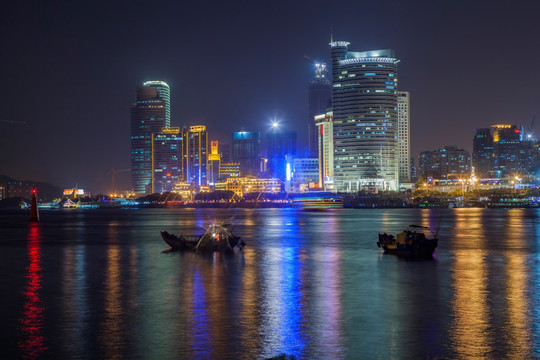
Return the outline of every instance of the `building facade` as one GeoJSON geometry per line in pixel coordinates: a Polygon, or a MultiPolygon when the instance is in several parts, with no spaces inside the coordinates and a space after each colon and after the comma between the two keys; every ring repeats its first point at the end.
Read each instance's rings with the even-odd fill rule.
{"type": "Polygon", "coordinates": [[[188,183],[194,186],[207,186],[207,171],[208,149],[208,140],[206,126],[202,125],[190,126],[185,136],[185,140],[184,167],[186,173],[185,178],[188,183]]]}
{"type": "Polygon", "coordinates": [[[290,188],[290,192],[295,193],[302,193],[314,188],[319,188],[319,160],[316,158],[294,158],[292,166],[292,174],[290,188]]]}
{"type": "Polygon", "coordinates": [[[315,116],[326,112],[327,108],[331,107],[332,93],[332,87],[328,77],[328,71],[325,63],[318,63],[314,65],[315,67],[314,76],[308,85],[308,120],[309,152],[309,157],[314,158],[318,158],[318,135],[317,128],[314,121],[315,116]]]}
{"type": "Polygon", "coordinates": [[[230,177],[225,180],[216,182],[215,187],[215,191],[232,191],[239,196],[243,197],[246,193],[277,193],[281,192],[282,184],[278,179],[264,179],[251,176],[244,177],[230,177]]]}
{"type": "Polygon", "coordinates": [[[219,179],[219,173],[221,160],[221,156],[218,149],[218,141],[211,141],[210,154],[208,154],[207,174],[208,180],[207,179],[208,185],[213,186],[215,182],[219,179]]]}
{"type": "Polygon", "coordinates": [[[144,194],[151,192],[152,178],[152,135],[160,132],[163,127],[166,127],[165,114],[165,101],[161,96],[157,87],[151,86],[144,86],[137,89],[135,102],[131,110],[131,119],[130,123],[131,133],[131,189],[137,194],[144,194]]]}
{"type": "Polygon", "coordinates": [[[273,130],[266,134],[267,140],[266,144],[267,146],[267,167],[266,171],[270,177],[277,178],[281,180],[285,180],[287,168],[286,155],[293,158],[297,156],[297,133],[293,131],[273,130]]]}
{"type": "Polygon", "coordinates": [[[182,155],[184,151],[183,133],[181,132],[179,127],[164,127],[159,134],[152,134],[152,193],[159,193],[170,192],[174,190],[176,183],[183,180],[184,170],[182,166],[182,155]]]}
{"type": "Polygon", "coordinates": [[[260,165],[261,149],[260,132],[251,132],[241,131],[239,132],[234,132],[232,138],[232,161],[240,164],[240,169],[242,176],[258,176],[260,165]]]}
{"type": "Polygon", "coordinates": [[[164,121],[165,123],[164,127],[170,127],[171,123],[171,104],[170,87],[166,82],[162,81],[147,81],[143,83],[143,87],[152,87],[156,88],[158,92],[161,99],[163,100],[165,113],[164,121]]]}
{"type": "Polygon", "coordinates": [[[334,180],[336,189],[342,191],[375,190],[399,190],[398,148],[397,137],[398,129],[397,90],[398,86],[397,63],[393,50],[379,50],[360,52],[348,52],[349,43],[344,41],[331,42],[333,94],[332,98],[334,139],[334,180]]]}
{"type": "Polygon", "coordinates": [[[485,178],[490,177],[490,173],[493,163],[493,139],[490,128],[480,128],[476,129],[476,133],[473,139],[473,146],[472,163],[475,170],[475,174],[481,178],[485,178]]]}
{"type": "Polygon", "coordinates": [[[331,111],[326,113],[315,116],[315,121],[318,131],[318,144],[319,182],[319,188],[327,190],[334,190],[334,152],[333,129],[333,114],[331,111]]]}
{"type": "Polygon", "coordinates": [[[421,164],[423,168],[425,176],[435,179],[453,179],[467,177],[471,174],[471,156],[466,150],[457,148],[456,146],[446,146],[442,149],[440,149],[430,152],[423,152],[420,154],[421,164]]]}
{"type": "Polygon", "coordinates": [[[398,154],[399,182],[410,182],[411,180],[410,148],[410,93],[405,91],[398,91],[397,103],[398,105],[398,132],[397,136],[398,142],[398,154]]]}

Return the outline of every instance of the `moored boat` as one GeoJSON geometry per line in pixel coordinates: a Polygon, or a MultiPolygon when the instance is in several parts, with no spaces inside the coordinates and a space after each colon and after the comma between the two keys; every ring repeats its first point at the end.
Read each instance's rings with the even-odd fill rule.
{"type": "Polygon", "coordinates": [[[404,257],[416,259],[425,258],[431,258],[438,244],[437,233],[428,239],[425,232],[431,230],[430,228],[416,225],[410,225],[409,228],[400,233],[395,236],[391,234],[383,233],[379,233],[377,245],[382,248],[386,254],[393,254],[404,257]]]}
{"type": "Polygon", "coordinates": [[[186,251],[191,251],[203,253],[210,253],[217,252],[236,255],[242,253],[246,243],[237,236],[233,234],[228,225],[220,225],[212,224],[207,228],[205,233],[201,235],[187,236],[182,234],[178,235],[171,234],[166,231],[161,231],[161,235],[163,239],[173,250],[186,251]]]}

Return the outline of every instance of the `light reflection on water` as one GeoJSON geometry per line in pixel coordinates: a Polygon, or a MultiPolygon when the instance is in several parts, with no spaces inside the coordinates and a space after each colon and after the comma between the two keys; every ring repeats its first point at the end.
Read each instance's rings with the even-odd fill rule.
{"type": "Polygon", "coordinates": [[[7,290],[0,311],[3,334],[18,327],[16,347],[9,341],[2,345],[9,357],[102,358],[259,359],[285,353],[308,359],[389,358],[529,358],[539,357],[540,292],[539,212],[533,209],[521,210],[463,209],[335,210],[309,213],[293,209],[227,210],[179,210],[133,210],[44,212],[40,223],[30,227],[15,214],[0,219],[0,226],[10,221],[13,227],[0,227],[0,286],[7,290]],[[199,232],[212,221],[232,220],[236,231],[248,243],[244,256],[235,258],[162,252],[167,246],[159,239],[159,230],[199,232]],[[378,232],[396,233],[411,223],[438,228],[440,241],[435,261],[414,262],[383,255],[375,245],[378,232]]]}

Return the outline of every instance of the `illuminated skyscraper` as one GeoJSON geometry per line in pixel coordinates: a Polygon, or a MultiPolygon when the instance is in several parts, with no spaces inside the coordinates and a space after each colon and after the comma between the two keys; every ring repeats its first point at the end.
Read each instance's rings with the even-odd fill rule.
{"type": "Polygon", "coordinates": [[[170,127],[171,114],[170,93],[170,87],[166,82],[162,81],[147,81],[143,83],[143,87],[154,87],[158,90],[159,96],[164,100],[165,116],[165,127],[170,127]]]}
{"type": "Polygon", "coordinates": [[[403,91],[398,91],[398,96],[397,100],[398,104],[398,147],[399,161],[398,165],[399,169],[399,182],[411,182],[410,149],[410,96],[409,92],[403,91]]]}
{"type": "Polygon", "coordinates": [[[319,170],[319,187],[325,190],[334,190],[334,153],[333,130],[333,125],[332,120],[333,116],[332,112],[327,112],[326,114],[322,114],[315,116],[315,122],[318,129],[318,144],[319,148],[318,152],[319,156],[318,158],[319,170]]]}
{"type": "Polygon", "coordinates": [[[349,43],[344,41],[331,42],[333,93],[333,118],[335,153],[334,162],[335,166],[334,181],[337,190],[346,191],[369,190],[399,190],[398,150],[397,135],[398,131],[397,90],[397,62],[393,50],[386,49],[361,52],[348,52],[349,43]]]}
{"type": "Polygon", "coordinates": [[[207,175],[207,179],[208,185],[213,186],[219,178],[219,172],[221,160],[221,156],[218,150],[218,141],[211,141],[210,155],[208,153],[207,175]]]}
{"type": "Polygon", "coordinates": [[[267,140],[267,152],[268,166],[267,170],[270,176],[284,181],[286,174],[286,169],[287,165],[286,158],[287,155],[293,158],[297,156],[297,133],[293,131],[287,131],[276,129],[274,129],[266,134],[267,140]]]}
{"type": "Polygon", "coordinates": [[[315,116],[326,112],[327,108],[331,106],[332,92],[332,87],[328,77],[328,71],[325,63],[317,63],[315,66],[314,78],[310,82],[308,86],[308,125],[309,147],[309,157],[314,158],[318,158],[318,134],[314,119],[315,116]]]}
{"type": "Polygon", "coordinates": [[[480,128],[476,129],[476,133],[473,139],[473,147],[472,162],[475,169],[475,172],[479,177],[484,178],[489,177],[493,161],[493,139],[490,128],[480,128]]]}
{"type": "Polygon", "coordinates": [[[160,95],[157,88],[152,86],[144,86],[137,89],[135,102],[131,110],[131,183],[132,191],[138,194],[143,194],[151,191],[152,175],[152,135],[160,132],[163,127],[166,127],[165,118],[165,101],[160,95]]]}
{"type": "Polygon", "coordinates": [[[186,181],[191,184],[198,186],[203,186],[207,185],[207,168],[208,142],[206,128],[203,124],[198,126],[191,126],[185,137],[185,147],[186,151],[184,155],[184,167],[186,170],[186,181]]]}
{"type": "Polygon", "coordinates": [[[183,135],[178,127],[163,127],[160,133],[153,134],[152,149],[153,159],[152,176],[152,193],[161,193],[174,191],[176,183],[183,180],[182,158],[183,150],[183,135]]]}
{"type": "Polygon", "coordinates": [[[260,136],[260,132],[251,132],[242,131],[238,132],[234,132],[232,138],[232,161],[240,164],[240,171],[242,176],[258,176],[260,165],[260,150],[261,152],[260,136]]]}

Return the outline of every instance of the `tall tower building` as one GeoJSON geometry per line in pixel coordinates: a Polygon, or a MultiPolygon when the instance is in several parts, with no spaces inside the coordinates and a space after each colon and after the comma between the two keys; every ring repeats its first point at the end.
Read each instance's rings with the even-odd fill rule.
{"type": "Polygon", "coordinates": [[[332,93],[332,87],[328,77],[328,71],[325,63],[315,64],[315,70],[313,79],[310,82],[308,86],[308,125],[309,147],[309,157],[314,158],[318,158],[318,138],[317,127],[313,118],[317,115],[325,113],[328,107],[331,107],[332,93]]]}
{"type": "Polygon", "coordinates": [[[281,179],[279,180],[284,180],[286,175],[286,165],[287,167],[286,156],[288,155],[293,158],[297,156],[297,133],[293,131],[283,131],[278,129],[274,129],[266,134],[267,138],[267,147],[268,171],[271,177],[281,179]]]}
{"type": "Polygon", "coordinates": [[[207,135],[206,126],[202,125],[190,126],[185,138],[184,168],[186,172],[185,178],[187,182],[196,186],[203,186],[207,185],[208,140],[207,135]]]}
{"type": "Polygon", "coordinates": [[[153,134],[152,149],[152,193],[161,193],[173,191],[175,187],[176,183],[183,180],[182,155],[184,151],[183,137],[179,127],[163,127],[160,133],[153,134]]]}
{"type": "Polygon", "coordinates": [[[398,95],[397,99],[398,103],[398,153],[399,157],[398,161],[399,175],[399,182],[411,182],[410,149],[410,93],[405,91],[398,91],[398,95]]]}
{"type": "Polygon", "coordinates": [[[488,177],[492,167],[493,159],[493,139],[490,128],[480,128],[476,129],[476,133],[473,139],[473,148],[472,161],[475,172],[480,177],[488,177]]]}
{"type": "Polygon", "coordinates": [[[143,83],[143,87],[153,87],[157,89],[159,96],[163,99],[164,103],[165,115],[165,127],[170,127],[171,112],[170,95],[170,87],[166,82],[162,81],[147,81],[143,83]]]}
{"type": "Polygon", "coordinates": [[[318,152],[319,156],[319,187],[328,190],[334,190],[334,153],[333,130],[333,125],[332,120],[333,116],[332,112],[327,112],[326,114],[322,114],[315,116],[315,122],[318,129],[318,144],[319,148],[318,152]]]}
{"type": "Polygon", "coordinates": [[[210,152],[208,155],[207,174],[207,181],[209,186],[214,186],[215,182],[219,179],[219,170],[221,162],[221,156],[218,150],[218,141],[211,141],[211,145],[210,152]]]}
{"type": "Polygon", "coordinates": [[[166,127],[165,118],[165,101],[161,96],[157,88],[153,86],[144,86],[137,89],[136,94],[136,99],[131,110],[131,186],[133,191],[138,194],[143,194],[151,191],[152,179],[152,134],[159,133],[163,127],[166,127]]]}
{"type": "Polygon", "coordinates": [[[233,162],[239,163],[242,176],[258,176],[260,165],[260,155],[261,149],[260,136],[260,132],[251,132],[241,131],[239,132],[234,132],[232,136],[232,158],[233,162]]]}
{"type": "Polygon", "coordinates": [[[393,50],[386,49],[361,52],[348,52],[349,43],[344,41],[331,42],[333,93],[333,119],[335,150],[334,162],[335,166],[334,178],[336,189],[343,191],[374,190],[399,190],[398,146],[397,137],[398,130],[397,89],[398,85],[397,74],[397,62],[393,50]]]}

